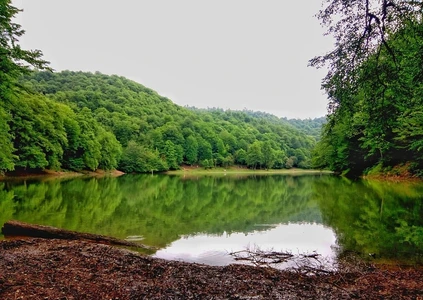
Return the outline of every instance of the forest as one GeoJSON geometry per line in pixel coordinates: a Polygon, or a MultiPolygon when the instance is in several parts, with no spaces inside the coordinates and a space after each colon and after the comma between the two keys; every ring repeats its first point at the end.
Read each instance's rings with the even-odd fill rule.
{"type": "Polygon", "coordinates": [[[423,31],[422,16],[423,6],[420,2],[394,1],[355,1],[338,0],[330,2],[316,15],[335,40],[334,49],[309,61],[310,67],[328,67],[328,74],[322,81],[322,87],[328,95],[328,113],[326,117],[305,120],[280,118],[263,112],[225,110],[218,108],[181,107],[147,87],[120,76],[76,71],[53,72],[39,50],[24,50],[16,43],[24,31],[19,24],[13,23],[13,17],[20,11],[7,1],[1,4],[0,35],[0,172],[39,170],[120,170],[131,173],[159,172],[178,169],[183,165],[192,165],[210,168],[236,165],[253,169],[309,168],[328,169],[350,176],[381,174],[423,176],[423,31]]]}
{"type": "Polygon", "coordinates": [[[311,164],[311,151],[318,137],[317,129],[325,119],[305,120],[286,120],[262,112],[224,110],[219,108],[201,109],[179,106],[152,90],[123,77],[105,75],[98,72],[94,73],[65,71],[53,72],[47,70],[30,72],[18,78],[17,84],[20,88],[8,101],[0,104],[4,115],[1,133],[6,139],[9,151],[3,153],[3,158],[0,162],[0,169],[4,171],[23,170],[61,169],[78,171],[103,169],[108,170],[117,169],[130,173],[157,172],[177,169],[184,164],[212,168],[218,166],[227,167],[235,164],[251,168],[309,168],[311,164]]]}
{"type": "Polygon", "coordinates": [[[19,39],[25,32],[19,24],[14,23],[14,19],[21,10],[13,6],[10,0],[0,1],[0,173],[41,171],[46,170],[94,171],[98,169],[109,170],[117,169],[129,173],[159,172],[178,169],[184,164],[210,168],[236,165],[256,169],[311,167],[311,151],[319,137],[318,131],[325,118],[310,120],[288,120],[261,112],[224,110],[219,108],[199,109],[192,107],[181,107],[149,88],[120,76],[96,73],[66,71],[54,72],[39,50],[23,50],[19,44],[19,39]]]}
{"type": "Polygon", "coordinates": [[[324,65],[329,66],[329,71],[323,82],[323,87],[329,96],[329,110],[320,141],[313,152],[313,167],[318,168],[328,168],[337,172],[353,176],[366,175],[423,176],[423,29],[422,18],[423,4],[419,1],[415,2],[403,1],[367,1],[348,2],[342,1],[331,1],[327,8],[321,11],[318,16],[322,22],[334,36],[336,41],[334,50],[324,56],[314,58],[309,62],[313,66],[320,67],[324,65]]]}

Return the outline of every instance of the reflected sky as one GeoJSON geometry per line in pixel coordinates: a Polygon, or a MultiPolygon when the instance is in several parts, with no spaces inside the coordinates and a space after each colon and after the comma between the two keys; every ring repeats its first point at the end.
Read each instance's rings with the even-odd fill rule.
{"type": "Polygon", "coordinates": [[[263,231],[256,230],[248,233],[235,233],[219,235],[212,235],[202,234],[186,236],[172,243],[167,247],[156,252],[155,257],[166,259],[177,260],[215,265],[225,265],[237,262],[227,253],[248,249],[259,249],[265,251],[276,251],[289,252],[293,254],[305,254],[315,252],[331,261],[335,256],[334,249],[336,246],[336,236],[332,229],[316,223],[292,223],[275,225],[267,224],[257,224],[257,227],[269,226],[269,230],[263,231]]]}
{"type": "Polygon", "coordinates": [[[423,183],[399,183],[371,181],[352,181],[332,176],[269,176],[236,178],[204,177],[192,180],[171,176],[126,175],[118,178],[82,178],[62,180],[0,182],[0,225],[9,220],[14,220],[125,239],[131,236],[144,244],[160,248],[156,256],[168,259],[176,259],[216,265],[224,265],[233,262],[228,252],[258,247],[262,250],[287,251],[296,254],[316,252],[325,257],[331,257],[344,251],[352,251],[367,258],[370,252],[384,259],[400,259],[405,262],[421,261],[423,245],[423,183]]]}

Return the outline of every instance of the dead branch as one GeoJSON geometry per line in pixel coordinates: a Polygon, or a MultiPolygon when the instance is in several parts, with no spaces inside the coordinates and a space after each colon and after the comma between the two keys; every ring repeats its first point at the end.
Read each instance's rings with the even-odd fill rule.
{"type": "Polygon", "coordinates": [[[14,220],[12,220],[5,223],[2,228],[2,232],[5,237],[15,237],[19,236],[24,237],[36,237],[48,239],[82,240],[93,241],[99,243],[108,244],[138,248],[150,250],[154,250],[154,247],[149,246],[138,243],[122,240],[106,236],[66,230],[48,226],[31,224],[14,220]]]}

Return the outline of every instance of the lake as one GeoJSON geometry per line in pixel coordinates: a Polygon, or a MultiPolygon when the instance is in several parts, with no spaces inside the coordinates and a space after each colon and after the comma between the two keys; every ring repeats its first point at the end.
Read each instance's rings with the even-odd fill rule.
{"type": "MultiPolygon", "coordinates": [[[[275,251],[287,253],[302,258],[318,254],[319,261],[331,266],[335,264],[338,257],[351,252],[362,256],[383,261],[422,262],[423,246],[423,182],[387,182],[364,180],[353,181],[329,175],[254,175],[221,175],[213,176],[186,177],[174,175],[127,175],[101,178],[85,177],[63,179],[51,178],[0,181],[0,224],[12,219],[78,231],[106,235],[140,242],[159,248],[152,254],[156,257],[217,265],[224,265],[245,260],[235,260],[232,252],[243,254],[275,251]]],[[[277,264],[282,268],[298,264],[299,259],[277,264]]]]}

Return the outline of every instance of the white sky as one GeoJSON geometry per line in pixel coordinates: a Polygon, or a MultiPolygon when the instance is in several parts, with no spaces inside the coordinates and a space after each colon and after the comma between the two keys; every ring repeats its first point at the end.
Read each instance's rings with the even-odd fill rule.
{"type": "Polygon", "coordinates": [[[314,252],[320,254],[322,258],[333,259],[336,246],[336,236],[333,230],[321,224],[311,223],[301,223],[299,224],[292,223],[288,224],[279,224],[274,228],[264,231],[252,231],[247,234],[241,233],[224,234],[220,236],[214,235],[200,234],[181,238],[173,242],[167,247],[156,252],[155,257],[174,260],[179,260],[216,265],[226,265],[234,262],[231,256],[226,254],[230,252],[245,250],[247,247],[253,249],[257,247],[264,251],[279,251],[288,252],[294,254],[309,254],[314,252]]]}
{"type": "Polygon", "coordinates": [[[40,49],[55,70],[90,71],[127,77],[148,87],[167,97],[177,104],[203,108],[214,107],[229,109],[263,111],[282,117],[295,118],[312,118],[326,115],[327,97],[319,87],[326,71],[307,67],[308,59],[324,53],[332,47],[331,39],[322,35],[323,31],[314,15],[320,8],[321,0],[290,1],[284,0],[218,0],[210,1],[188,0],[25,0],[13,0],[13,5],[24,10],[16,20],[27,32],[19,41],[24,49],[40,49]]]}

